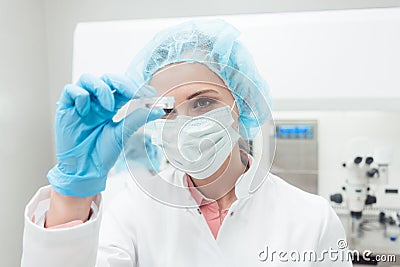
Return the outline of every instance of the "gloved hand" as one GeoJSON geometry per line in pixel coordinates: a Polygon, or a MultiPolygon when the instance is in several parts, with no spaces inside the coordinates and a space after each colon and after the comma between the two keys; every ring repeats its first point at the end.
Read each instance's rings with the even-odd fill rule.
{"type": "Polygon", "coordinates": [[[48,179],[54,190],[63,195],[79,197],[85,197],[95,195],[105,189],[107,174],[117,159],[123,147],[123,141],[128,139],[135,131],[148,121],[154,120],[165,114],[162,109],[147,109],[143,108],[135,110],[119,123],[112,122],[112,118],[121,107],[131,99],[156,95],[155,90],[150,87],[137,88],[136,84],[125,76],[105,75],[99,78],[87,74],[81,76],[76,85],[67,85],[64,89],[57,105],[55,120],[56,140],[56,153],[58,164],[51,169],[48,174],[48,179]]]}

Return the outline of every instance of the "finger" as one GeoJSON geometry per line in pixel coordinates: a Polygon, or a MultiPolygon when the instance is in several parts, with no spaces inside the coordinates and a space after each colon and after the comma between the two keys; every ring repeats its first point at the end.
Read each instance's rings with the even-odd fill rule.
{"type": "Polygon", "coordinates": [[[124,98],[131,99],[134,95],[138,89],[138,86],[137,86],[131,81],[125,77],[121,75],[111,74],[103,74],[105,75],[101,76],[101,80],[107,84],[111,89],[117,91],[114,93],[117,93],[123,96],[124,98]]]}
{"type": "Polygon", "coordinates": [[[115,103],[113,94],[111,88],[105,83],[100,79],[90,74],[83,74],[80,78],[77,84],[79,86],[83,88],[93,95],[98,101],[101,106],[105,109],[109,111],[114,111],[115,103]]]}
{"type": "Polygon", "coordinates": [[[112,90],[114,90],[126,98],[131,99],[135,99],[145,97],[151,97],[156,96],[157,92],[153,87],[149,86],[144,86],[140,87],[137,83],[125,75],[105,74],[101,78],[104,82],[110,86],[112,90]]]}
{"type": "Polygon", "coordinates": [[[90,108],[90,96],[89,92],[78,86],[70,84],[69,84],[65,86],[60,98],[59,102],[64,105],[67,106],[75,106],[76,109],[79,115],[82,117],[86,116],[89,112],[90,108]]]}
{"type": "Polygon", "coordinates": [[[154,109],[140,108],[135,110],[117,124],[117,132],[121,134],[117,135],[126,140],[128,138],[142,126],[146,123],[162,117],[166,113],[161,109],[154,109]]]}

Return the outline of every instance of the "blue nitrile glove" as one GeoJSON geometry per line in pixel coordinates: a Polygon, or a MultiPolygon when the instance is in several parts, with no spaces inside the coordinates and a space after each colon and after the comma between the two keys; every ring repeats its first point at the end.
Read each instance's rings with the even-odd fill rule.
{"type": "Polygon", "coordinates": [[[123,140],[127,140],[135,131],[148,121],[154,120],[164,115],[164,111],[160,109],[147,109],[143,108],[135,110],[123,120],[117,123],[113,122],[112,118],[121,107],[131,99],[156,95],[155,90],[149,87],[138,88],[133,81],[129,80],[126,76],[110,75],[105,75],[99,78],[87,74],[81,76],[76,85],[67,85],[64,89],[57,105],[55,120],[56,144],[56,152],[58,164],[49,171],[48,179],[54,190],[63,195],[79,197],[85,197],[95,195],[105,189],[107,174],[117,159],[123,147],[123,140]]]}

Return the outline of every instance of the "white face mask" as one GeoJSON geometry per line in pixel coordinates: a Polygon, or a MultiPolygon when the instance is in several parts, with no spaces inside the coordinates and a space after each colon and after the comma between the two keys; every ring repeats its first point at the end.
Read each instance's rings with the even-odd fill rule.
{"type": "Polygon", "coordinates": [[[153,122],[154,131],[152,134],[152,143],[161,146],[168,161],[176,168],[184,172],[197,179],[204,179],[209,177],[213,174],[220,168],[231,152],[239,137],[239,135],[231,126],[234,122],[231,111],[230,106],[224,106],[195,117],[185,116],[177,116],[175,120],[160,119],[153,122]]]}

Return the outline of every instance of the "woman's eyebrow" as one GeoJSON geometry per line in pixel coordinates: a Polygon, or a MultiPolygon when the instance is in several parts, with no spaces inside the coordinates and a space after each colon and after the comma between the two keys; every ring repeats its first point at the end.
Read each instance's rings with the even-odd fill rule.
{"type": "Polygon", "coordinates": [[[206,89],[204,90],[198,91],[192,94],[187,97],[187,100],[189,100],[200,95],[212,92],[213,93],[217,93],[218,95],[218,91],[211,89],[206,89]]]}

